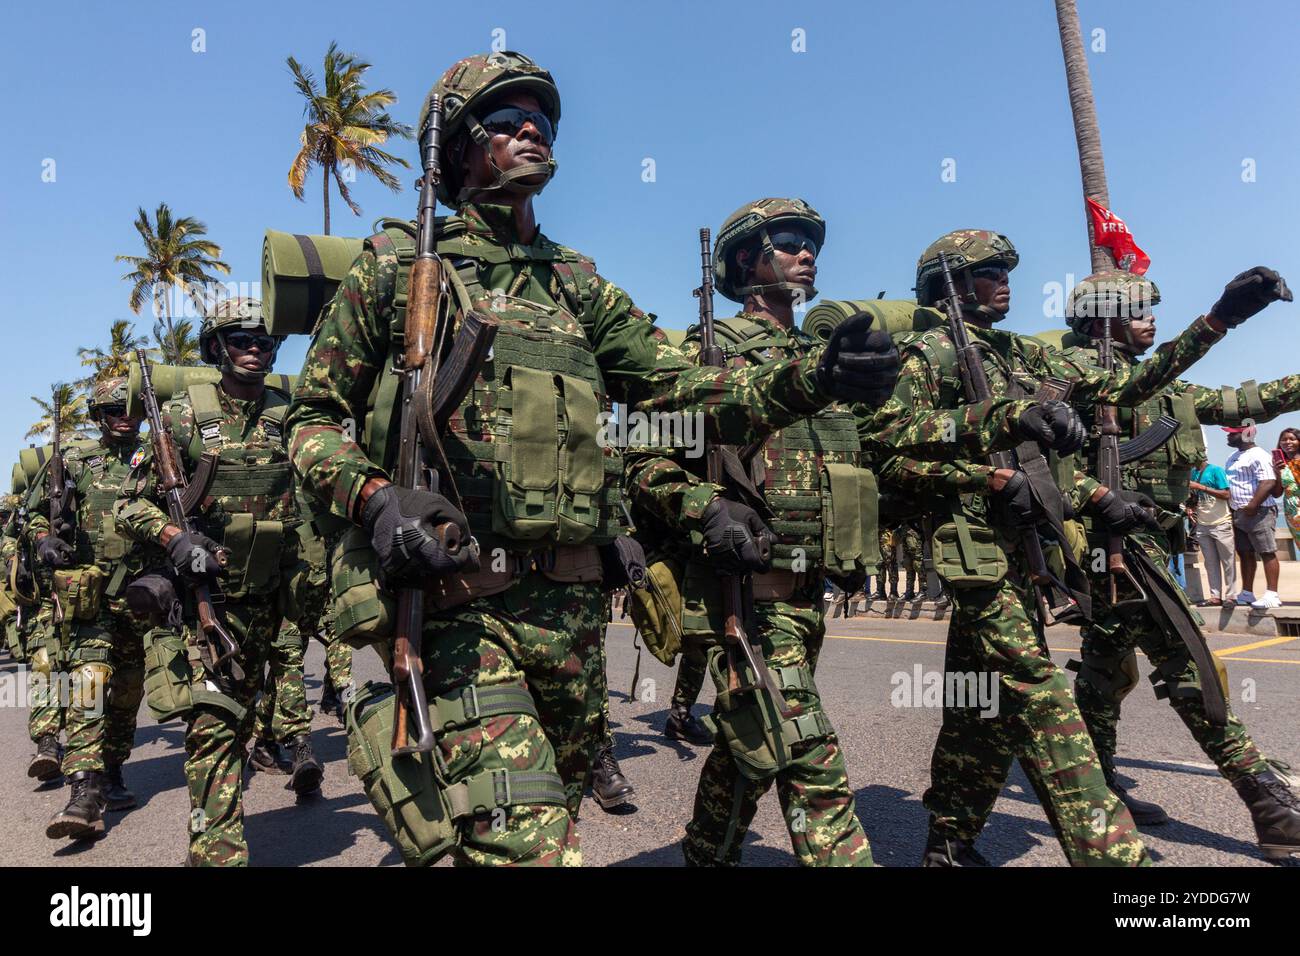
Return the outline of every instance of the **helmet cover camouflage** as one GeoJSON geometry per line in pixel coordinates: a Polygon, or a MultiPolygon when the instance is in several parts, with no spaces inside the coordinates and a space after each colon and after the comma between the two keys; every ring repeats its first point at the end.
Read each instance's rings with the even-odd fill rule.
{"type": "Polygon", "coordinates": [[[267,331],[260,300],[247,297],[233,297],[221,300],[203,320],[200,328],[199,341],[201,358],[209,364],[222,365],[225,359],[216,350],[218,332],[224,329],[260,330],[267,331]]]}
{"type": "Polygon", "coordinates": [[[719,230],[714,246],[713,263],[715,287],[720,294],[733,301],[743,302],[747,289],[739,285],[744,279],[735,260],[736,252],[765,231],[769,234],[780,224],[797,225],[807,231],[820,249],[825,239],[825,220],[803,199],[771,197],[747,203],[728,216],[719,230]]]}
{"type": "Polygon", "coordinates": [[[1149,310],[1160,301],[1160,292],[1155,283],[1144,276],[1117,269],[1107,269],[1087,276],[1071,290],[1066,303],[1066,318],[1071,330],[1085,335],[1093,319],[1107,316],[1133,319],[1148,314],[1149,310]]]}
{"type": "Polygon", "coordinates": [[[110,377],[95,382],[92,388],[88,404],[89,409],[93,414],[97,409],[117,405],[126,405],[128,400],[128,383],[126,377],[110,377]]]}
{"type": "Polygon", "coordinates": [[[949,232],[929,245],[918,260],[915,289],[919,306],[933,306],[939,298],[935,281],[941,274],[939,253],[945,253],[953,273],[985,263],[1001,262],[1010,271],[1018,265],[1019,258],[1014,246],[1006,236],[987,230],[966,229],[949,232]]]}
{"type": "MultiPolygon", "coordinates": [[[[560,94],[551,74],[525,55],[510,50],[486,54],[477,54],[458,61],[441,76],[429,93],[440,95],[442,105],[441,133],[444,150],[473,118],[475,126],[486,106],[506,92],[526,92],[535,95],[557,135],[561,112],[560,94]]],[[[438,188],[438,200],[448,205],[456,205],[461,184],[455,181],[458,171],[449,163],[443,162],[443,179],[438,188]]],[[[428,111],[429,97],[425,97],[415,129],[423,131],[428,111]]]]}

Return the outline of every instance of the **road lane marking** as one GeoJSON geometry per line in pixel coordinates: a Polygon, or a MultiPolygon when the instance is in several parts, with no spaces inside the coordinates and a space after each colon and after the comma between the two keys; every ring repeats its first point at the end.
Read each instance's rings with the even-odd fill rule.
{"type": "Polygon", "coordinates": [[[1266,647],[1288,643],[1300,639],[1295,636],[1284,636],[1218,650],[1215,652],[1221,656],[1224,656],[1240,652],[1244,652],[1266,647]]]}

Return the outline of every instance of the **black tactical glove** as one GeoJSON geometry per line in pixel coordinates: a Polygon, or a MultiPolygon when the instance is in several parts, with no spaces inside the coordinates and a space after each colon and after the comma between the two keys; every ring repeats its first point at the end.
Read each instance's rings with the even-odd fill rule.
{"type": "Polygon", "coordinates": [[[1016,471],[1000,490],[992,492],[990,499],[994,513],[1003,527],[1019,528],[1036,523],[1039,514],[1034,501],[1028,479],[1022,472],[1016,471]]]}
{"type": "Polygon", "coordinates": [[[887,332],[870,330],[874,318],[867,313],[859,312],[840,323],[832,333],[816,371],[818,383],[828,393],[838,400],[864,403],[874,406],[882,405],[893,393],[901,364],[899,354],[887,332]]]}
{"type": "Polygon", "coordinates": [[[167,553],[176,572],[185,580],[209,582],[211,578],[223,572],[225,556],[219,544],[208,536],[195,532],[182,530],[171,538],[166,546],[167,553]]]}
{"type": "Polygon", "coordinates": [[[709,504],[703,515],[706,552],[718,573],[724,575],[766,571],[770,570],[772,533],[757,513],[746,505],[726,499],[716,498],[709,504]]]}
{"type": "Polygon", "coordinates": [[[404,488],[389,484],[374,492],[366,502],[362,512],[362,523],[378,556],[381,573],[386,583],[395,586],[417,583],[430,574],[440,576],[478,568],[478,552],[470,533],[467,517],[446,498],[430,491],[404,488]]]}
{"type": "Polygon", "coordinates": [[[1021,415],[1017,423],[1018,432],[1027,440],[1034,441],[1063,455],[1072,454],[1082,448],[1087,435],[1086,429],[1077,413],[1068,403],[1055,400],[1035,403],[1021,415]]]}
{"type": "Polygon", "coordinates": [[[55,534],[48,534],[37,543],[37,557],[46,566],[52,568],[63,568],[71,565],[75,554],[75,548],[55,534]]]}
{"type": "Polygon", "coordinates": [[[1159,531],[1159,523],[1154,516],[1156,506],[1150,498],[1141,493],[1122,491],[1117,493],[1109,489],[1100,499],[1092,503],[1093,511],[1108,532],[1122,535],[1141,528],[1152,531],[1159,531]]]}
{"type": "Polygon", "coordinates": [[[1222,295],[1210,312],[1228,328],[1234,328],[1259,312],[1274,301],[1293,301],[1293,296],[1285,281],[1276,271],[1266,267],[1257,266],[1240,274],[1227,284],[1222,295]]]}
{"type": "Polygon", "coordinates": [[[621,535],[612,542],[599,548],[602,563],[603,575],[602,587],[609,591],[625,587],[639,589],[646,586],[646,559],[643,547],[637,540],[629,535],[621,535]]]}

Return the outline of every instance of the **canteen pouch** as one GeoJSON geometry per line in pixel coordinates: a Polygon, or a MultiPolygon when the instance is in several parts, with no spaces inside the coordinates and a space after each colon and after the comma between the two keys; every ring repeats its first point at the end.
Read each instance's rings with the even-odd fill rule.
{"type": "Polygon", "coordinates": [[[392,637],[396,615],[396,600],[379,588],[377,559],[365,530],[351,525],[342,535],[332,552],[330,582],[334,613],[334,625],[337,637],[355,648],[384,642],[392,637]]]}
{"type": "Polygon", "coordinates": [[[655,657],[663,663],[672,666],[682,649],[682,619],[681,568],[678,563],[665,559],[648,563],[645,588],[630,588],[627,593],[627,608],[635,626],[642,636],[645,645],[655,657]]]}
{"type": "Polygon", "coordinates": [[[147,706],[156,720],[163,722],[182,716],[190,711],[194,703],[191,689],[192,675],[186,639],[173,630],[155,629],[145,636],[145,670],[144,687],[147,706]]]}
{"type": "Polygon", "coordinates": [[[881,562],[878,540],[878,521],[879,493],[874,473],[847,463],[827,463],[823,469],[822,495],[823,505],[823,550],[825,569],[832,575],[843,575],[858,572],[872,573],[881,562]]]}
{"type": "Polygon", "coordinates": [[[6,645],[12,658],[15,662],[22,663],[26,661],[26,654],[16,614],[5,619],[4,628],[4,636],[6,645]]]}
{"type": "Polygon", "coordinates": [[[230,553],[223,588],[228,598],[237,599],[278,589],[281,554],[285,540],[286,530],[283,522],[276,520],[256,520],[252,514],[240,512],[230,514],[222,535],[221,545],[230,553]]]}
{"type": "Polygon", "coordinates": [[[964,514],[955,513],[952,520],[935,529],[932,539],[932,555],[935,571],[942,580],[954,587],[977,587],[993,585],[1005,578],[1009,572],[1008,558],[992,529],[980,523],[970,523],[964,514]]]}
{"type": "Polygon", "coordinates": [[[106,574],[97,565],[90,565],[82,568],[54,570],[52,574],[54,595],[62,608],[65,619],[75,621],[94,621],[99,615],[106,574]]]}
{"type": "Polygon", "coordinates": [[[391,685],[368,682],[360,688],[346,710],[347,756],[350,772],[359,778],[368,797],[383,821],[407,865],[430,865],[458,843],[458,834],[451,808],[441,781],[440,752],[436,747],[432,754],[415,754],[394,758],[391,752],[392,734],[396,700],[391,685]]]}

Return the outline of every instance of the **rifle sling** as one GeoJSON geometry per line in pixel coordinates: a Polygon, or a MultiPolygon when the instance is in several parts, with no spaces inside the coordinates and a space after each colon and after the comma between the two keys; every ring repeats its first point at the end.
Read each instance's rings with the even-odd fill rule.
{"type": "Polygon", "coordinates": [[[1225,726],[1227,719],[1225,689],[1221,686],[1214,660],[1199,626],[1184,603],[1173,590],[1168,579],[1156,566],[1144,549],[1130,540],[1125,540],[1124,552],[1130,569],[1153,600],[1147,605],[1164,628],[1174,631],[1186,646],[1199,672],[1202,697],[1207,717],[1215,726],[1225,726]]]}

